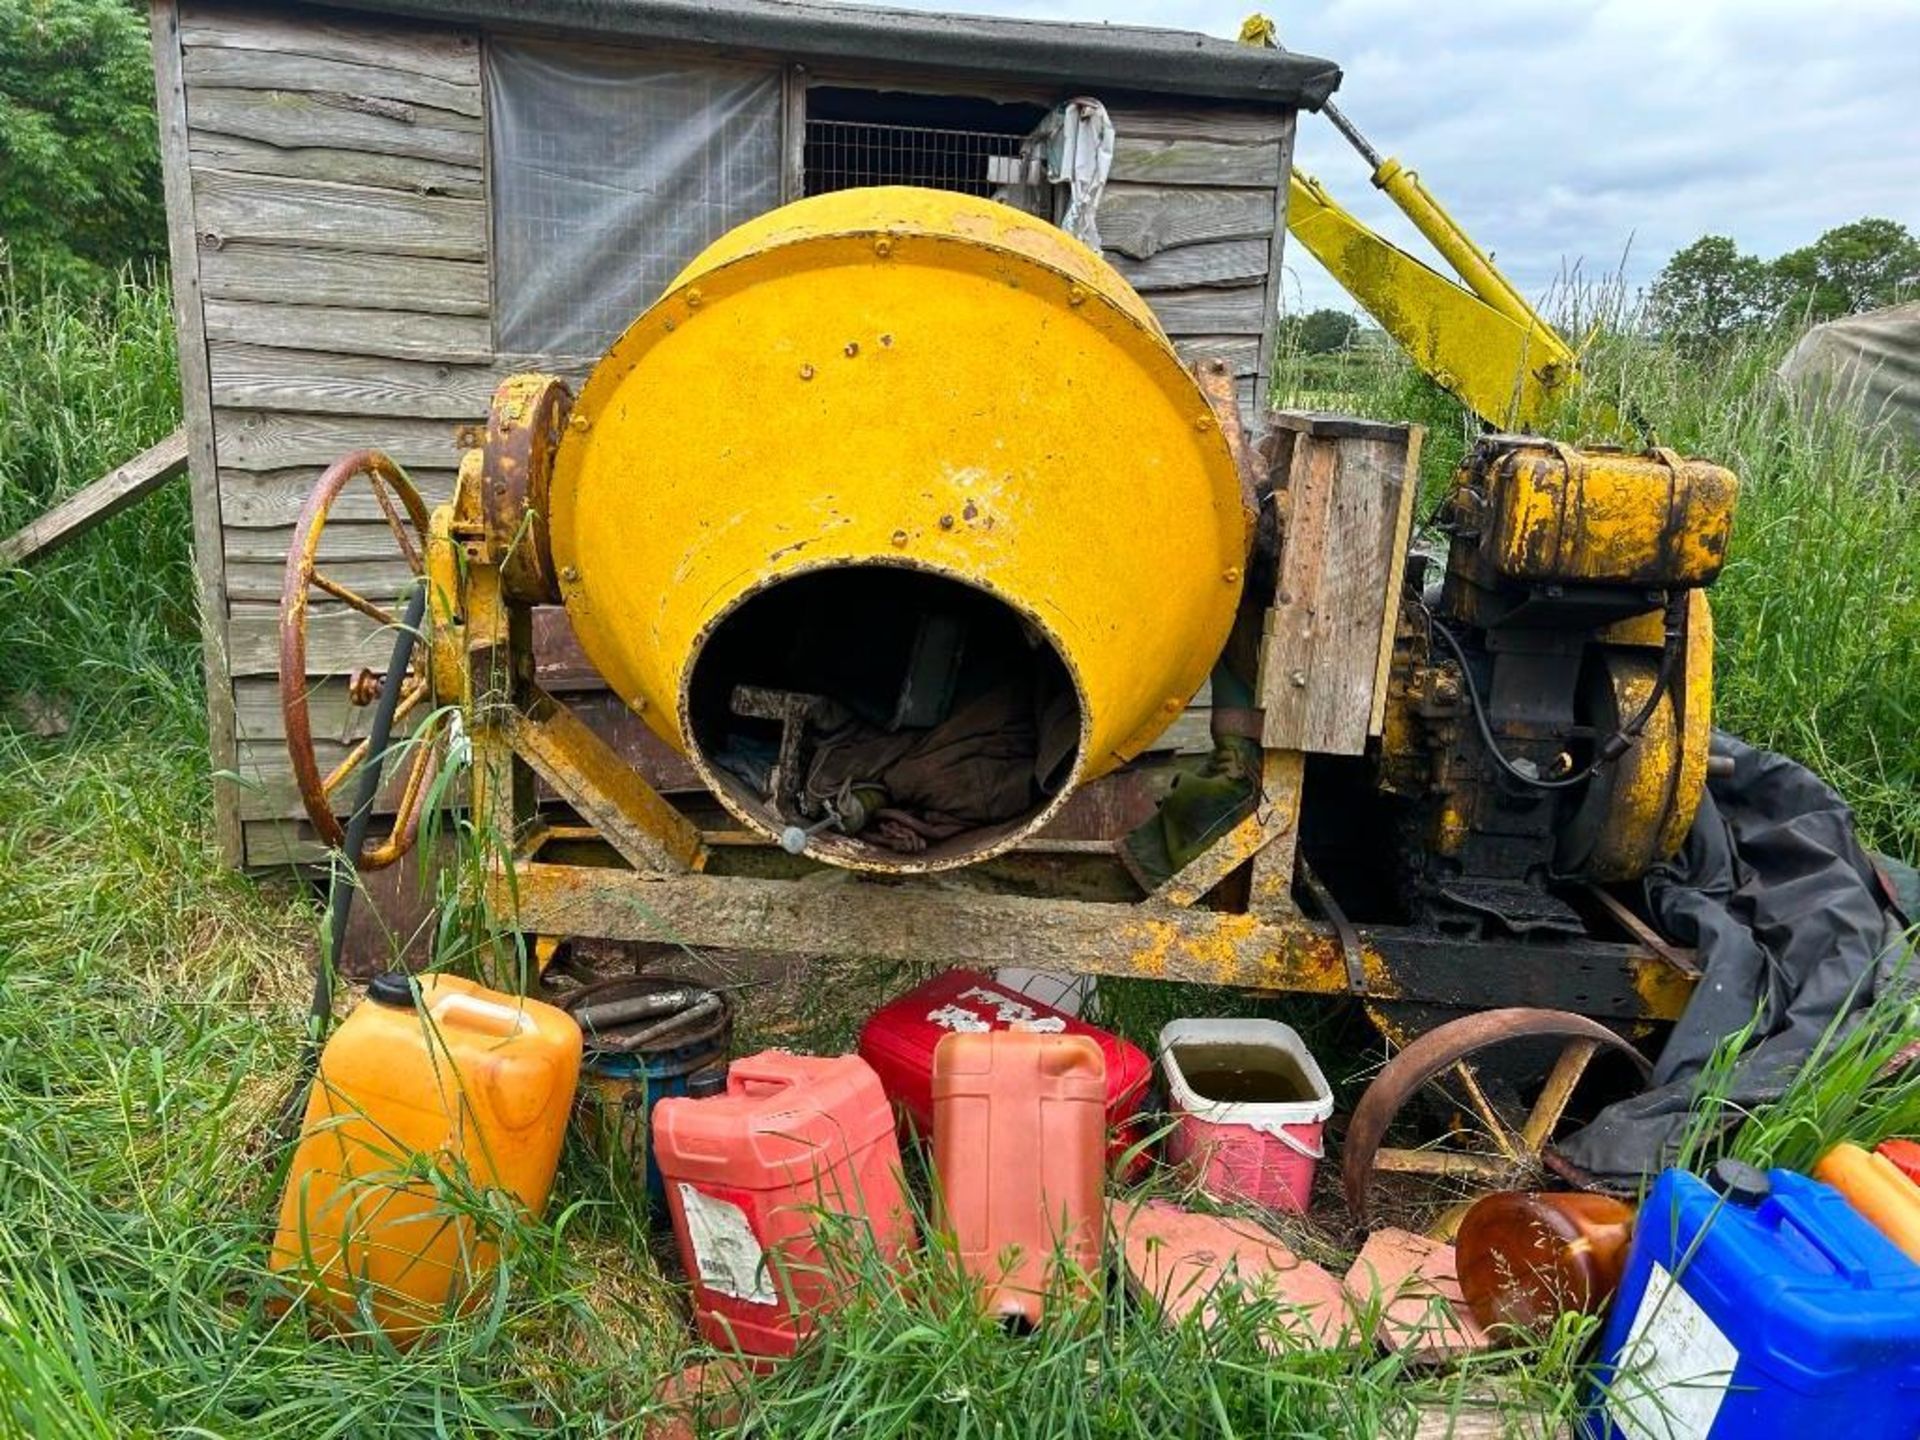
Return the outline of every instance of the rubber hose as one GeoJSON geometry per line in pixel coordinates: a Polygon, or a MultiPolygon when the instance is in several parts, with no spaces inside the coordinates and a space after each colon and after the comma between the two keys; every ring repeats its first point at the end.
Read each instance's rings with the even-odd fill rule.
{"type": "Polygon", "coordinates": [[[276,1150],[291,1142],[300,1121],[332,1015],[333,977],[337,970],[354,897],[359,887],[358,858],[364,848],[385,766],[394,719],[408,666],[416,647],[425,612],[426,592],[424,583],[410,596],[376,703],[358,793],[347,826],[343,865],[335,868],[330,886],[327,946],[316,967],[306,1037],[295,1078],[275,1132],[276,1150]]]}

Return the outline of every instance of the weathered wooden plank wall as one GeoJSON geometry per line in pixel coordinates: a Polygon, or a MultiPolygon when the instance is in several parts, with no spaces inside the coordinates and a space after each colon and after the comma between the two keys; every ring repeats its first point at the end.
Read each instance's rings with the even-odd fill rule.
{"type": "MultiPolygon", "coordinates": [[[[375,445],[412,468],[430,502],[451,493],[458,425],[480,419],[502,368],[493,346],[479,34],[293,9],[180,0],[179,24],[193,240],[199,271],[208,404],[217,463],[229,698],[235,737],[231,763],[240,780],[224,802],[240,822],[247,864],[316,857],[289,780],[274,672],[280,574],[299,508],[319,469],[350,449],[375,445]]],[[[315,607],[314,714],[322,761],[337,757],[365,720],[344,703],[340,677],[365,664],[380,669],[390,642],[336,604],[315,607]]],[[[376,599],[394,595],[405,576],[369,494],[344,504],[324,546],[330,571],[376,599]]]]}
{"type": "Polygon", "coordinates": [[[1116,135],[1113,165],[1097,218],[1107,257],[1149,302],[1184,356],[1218,354],[1229,362],[1239,383],[1241,409],[1251,422],[1266,391],[1279,288],[1280,236],[1284,235],[1284,189],[1290,168],[1294,120],[1286,113],[1209,109],[1148,108],[1133,104],[1109,107],[1116,135]]]}
{"type": "MultiPolygon", "coordinates": [[[[377,446],[408,467],[431,505],[452,491],[460,427],[480,420],[498,380],[522,368],[556,368],[578,380],[588,361],[498,353],[494,340],[482,37],[476,32],[278,6],[159,0],[159,11],[177,19],[174,74],[179,105],[176,275],[188,258],[197,290],[183,290],[202,362],[188,402],[205,416],[209,530],[201,549],[211,614],[224,623],[212,707],[232,733],[219,762],[241,778],[220,799],[234,859],[256,866],[319,858],[288,776],[276,680],[279,579],[299,508],[320,469],[353,448],[377,446]]],[[[1292,118],[1283,114],[1130,105],[1112,110],[1118,138],[1111,182],[1098,217],[1110,259],[1150,301],[1184,357],[1220,356],[1232,366],[1248,410],[1264,382],[1292,118]]],[[[382,667],[390,641],[360,615],[332,603],[314,606],[308,648],[314,729],[323,764],[342,755],[366,719],[346,703],[344,677],[360,666],[382,667]]],[[[371,598],[392,597],[406,577],[370,495],[350,493],[336,510],[323,550],[328,572],[371,598]]],[[[625,723],[625,710],[576,685],[579,702],[610,726],[625,723]]],[[[1172,744],[1204,745],[1206,712],[1198,706],[1177,727],[1172,744]]]]}

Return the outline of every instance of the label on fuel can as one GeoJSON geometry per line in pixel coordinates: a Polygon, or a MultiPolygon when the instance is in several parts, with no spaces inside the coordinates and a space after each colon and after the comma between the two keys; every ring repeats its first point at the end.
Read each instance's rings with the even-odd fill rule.
{"type": "Polygon", "coordinates": [[[1629,1440],[1708,1440],[1740,1357],[1730,1339],[1666,1268],[1656,1262],[1652,1267],[1626,1339],[1614,1362],[1614,1376],[1608,1406],[1618,1430],[1629,1440]]]}
{"type": "Polygon", "coordinates": [[[763,1249],[744,1208],[682,1181],[678,1186],[700,1283],[712,1292],[756,1304],[775,1305],[778,1299],[763,1249]]]}

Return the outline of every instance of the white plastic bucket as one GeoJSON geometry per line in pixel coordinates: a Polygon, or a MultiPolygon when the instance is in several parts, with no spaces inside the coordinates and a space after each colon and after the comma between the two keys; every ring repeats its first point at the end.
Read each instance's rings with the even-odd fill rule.
{"type": "Polygon", "coordinates": [[[1316,1061],[1296,1031],[1281,1022],[1256,1019],[1195,1019],[1174,1020],[1160,1031],[1159,1050],[1175,1124],[1167,1143],[1169,1160],[1189,1171],[1205,1191],[1221,1199],[1246,1200],[1278,1210],[1301,1211],[1307,1208],[1318,1161],[1323,1157],[1322,1131],[1333,1110],[1332,1093],[1316,1061]],[[1292,1060],[1311,1093],[1297,1100],[1261,1102],[1225,1101],[1204,1096],[1195,1090],[1180,1066],[1181,1049],[1208,1045],[1250,1046],[1280,1052],[1292,1060]]]}

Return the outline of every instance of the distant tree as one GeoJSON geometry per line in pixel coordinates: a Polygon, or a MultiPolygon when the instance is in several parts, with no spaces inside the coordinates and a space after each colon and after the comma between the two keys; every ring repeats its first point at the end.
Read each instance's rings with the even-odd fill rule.
{"type": "Polygon", "coordinates": [[[1877,308],[1920,296],[1920,243],[1903,225],[1887,219],[1867,218],[1826,231],[1814,244],[1784,254],[1769,266],[1775,311],[1824,319],[1877,308]]]}
{"type": "Polygon", "coordinates": [[[1723,341],[1741,329],[1767,317],[1770,299],[1769,268],[1758,258],[1741,253],[1731,237],[1707,235],[1676,253],[1655,280],[1648,297],[1652,318],[1663,334],[1691,343],[1709,345],[1723,341]]]}
{"type": "Polygon", "coordinates": [[[1920,243],[1901,223],[1870,217],[1831,229],[1813,243],[1767,262],[1740,252],[1733,239],[1709,235],[1676,253],[1654,282],[1649,293],[1650,316],[1663,334],[1685,343],[1711,347],[1750,325],[1782,317],[1824,319],[1864,311],[1920,297],[1920,243]]]}
{"type": "Polygon", "coordinates": [[[1332,354],[1348,348],[1359,334],[1360,326],[1356,318],[1348,312],[1322,307],[1302,315],[1289,316],[1284,323],[1288,340],[1298,352],[1308,354],[1332,354]]]}
{"type": "Polygon", "coordinates": [[[13,258],[17,274],[28,280],[91,281],[127,262],[151,260],[163,254],[165,232],[147,21],[125,0],[0,0],[0,239],[13,258]]]}

